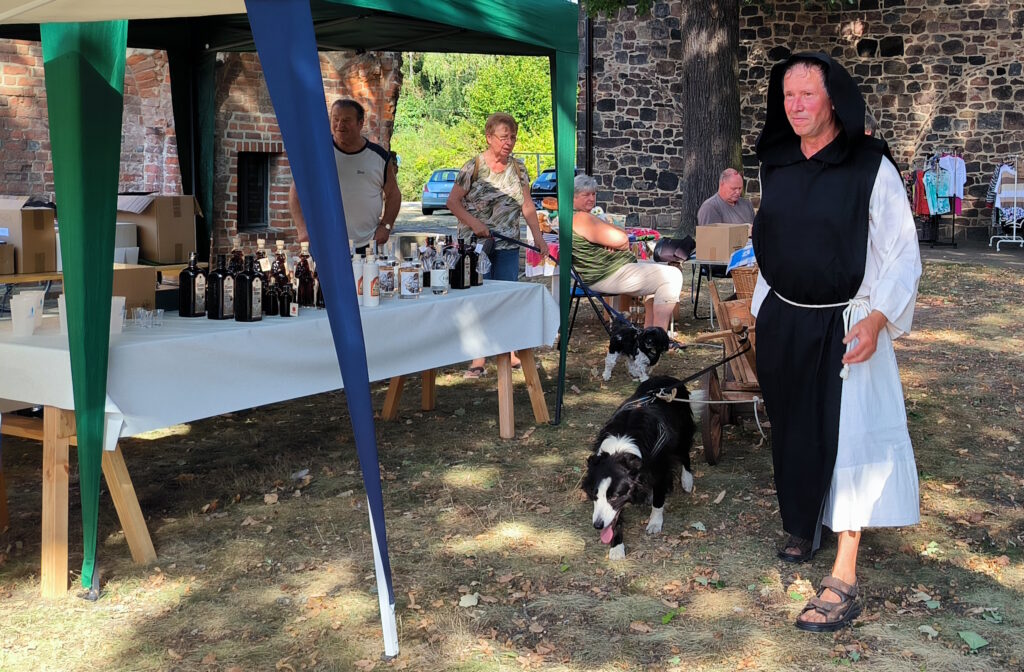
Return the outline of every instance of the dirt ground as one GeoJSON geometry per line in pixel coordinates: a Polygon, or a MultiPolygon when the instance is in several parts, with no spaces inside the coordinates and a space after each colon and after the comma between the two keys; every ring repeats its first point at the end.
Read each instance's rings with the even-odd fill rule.
{"type": "MultiPolygon", "coordinates": [[[[563,424],[534,427],[525,388],[516,385],[516,440],[498,441],[493,364],[486,378],[466,382],[457,368],[439,375],[436,412],[418,411],[418,383],[407,384],[400,419],[377,426],[402,655],[384,663],[364,493],[342,393],[308,398],[176,427],[122,443],[159,558],[155,566],[134,566],[107,494],[101,501],[99,560],[106,592],[95,604],[74,597],[48,602],[39,599],[40,451],[37,444],[6,438],[2,447],[13,523],[0,537],[0,670],[449,670],[463,672],[502,670],[875,670],[1024,670],[1024,445],[1023,279],[1015,270],[931,263],[925,268],[914,333],[897,344],[921,482],[922,522],[916,527],[865,532],[861,565],[865,610],[855,626],[832,636],[798,632],[791,623],[833,561],[834,542],[809,565],[794,567],[774,558],[781,534],[769,452],[753,424],[728,427],[720,464],[705,465],[698,432],[694,454],[696,491],[670,495],[662,535],[645,535],[646,509],[628,512],[626,560],[611,564],[590,522],[591,508],[577,487],[598,426],[634,387],[620,365],[609,384],[599,378],[605,344],[598,324],[587,314],[573,338],[563,424]]],[[[701,368],[715,353],[692,349],[663,359],[656,371],[682,376],[701,368]]],[[[79,568],[81,539],[76,472],[72,472],[71,567],[79,568]]],[[[198,381],[230,391],[236,385],[265,384],[256,361],[234,380],[198,381]]],[[[540,356],[550,406],[554,404],[555,352],[540,356]]],[[[707,327],[692,320],[679,324],[683,341],[707,327]]],[[[375,385],[379,409],[385,387],[375,385]]]]}

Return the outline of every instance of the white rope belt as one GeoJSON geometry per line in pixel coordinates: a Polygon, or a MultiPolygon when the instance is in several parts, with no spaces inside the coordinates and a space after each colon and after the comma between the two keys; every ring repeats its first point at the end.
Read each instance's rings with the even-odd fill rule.
{"type": "MultiPolygon", "coordinates": [[[[798,307],[812,309],[823,309],[830,308],[845,307],[842,314],[844,327],[844,336],[848,334],[852,323],[854,310],[857,308],[868,309],[869,305],[866,299],[860,298],[854,298],[844,302],[828,304],[804,304],[793,301],[783,296],[776,291],[772,290],[779,299],[791,305],[798,307]]],[[[844,364],[839,376],[844,380],[848,378],[850,368],[849,364],[844,364]]],[[[846,344],[846,353],[853,347],[853,343],[846,344]]]]}

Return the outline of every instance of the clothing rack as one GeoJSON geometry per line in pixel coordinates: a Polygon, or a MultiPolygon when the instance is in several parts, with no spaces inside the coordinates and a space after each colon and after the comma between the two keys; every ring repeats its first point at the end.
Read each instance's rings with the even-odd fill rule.
{"type": "MultiPolygon", "coordinates": [[[[920,241],[929,243],[931,248],[940,247],[957,247],[956,238],[956,227],[955,186],[952,180],[956,177],[955,173],[951,179],[951,184],[954,192],[938,198],[948,199],[949,207],[949,213],[951,217],[951,232],[948,240],[938,240],[938,234],[942,221],[943,214],[935,214],[929,215],[927,220],[924,224],[930,232],[930,237],[920,241]]],[[[940,159],[944,156],[951,156],[963,159],[963,147],[953,147],[934,152],[923,160],[923,172],[934,170],[938,178],[940,165],[940,159]]]]}
{"type": "MultiPolygon", "coordinates": [[[[1024,185],[1021,179],[1020,171],[1022,158],[1020,154],[1006,157],[1004,164],[1009,166],[1011,159],[1014,168],[1012,208],[1011,235],[995,235],[990,238],[990,248],[994,241],[998,252],[1002,243],[1017,244],[1024,248],[1024,237],[1020,236],[1020,231],[1024,226],[1024,217],[1021,216],[1019,208],[1024,206],[1024,200],[1018,200],[1024,185]]],[[[996,190],[1001,190],[1003,186],[1001,180],[996,190]]]]}

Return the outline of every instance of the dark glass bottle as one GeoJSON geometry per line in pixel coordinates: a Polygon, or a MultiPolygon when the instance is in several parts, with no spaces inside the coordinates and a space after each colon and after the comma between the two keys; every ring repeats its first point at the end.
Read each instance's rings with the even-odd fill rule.
{"type": "Polygon", "coordinates": [[[271,270],[270,274],[275,278],[278,285],[290,283],[290,279],[288,276],[286,260],[284,253],[278,252],[273,258],[271,266],[271,270]]]}
{"type": "Polygon", "coordinates": [[[422,284],[423,288],[427,288],[431,286],[430,270],[433,265],[433,260],[435,252],[435,245],[434,247],[435,238],[427,236],[424,248],[422,248],[420,255],[423,272],[423,280],[422,284]]]}
{"type": "Polygon", "coordinates": [[[477,238],[474,234],[470,240],[468,251],[470,258],[470,286],[478,286],[482,285],[482,274],[478,272],[479,256],[477,249],[478,242],[477,238]]]}
{"type": "Polygon", "coordinates": [[[226,255],[220,253],[217,257],[217,267],[208,275],[207,290],[207,318],[216,320],[231,319],[234,315],[234,280],[226,267],[226,255]]]}
{"type": "Polygon", "coordinates": [[[321,309],[325,308],[325,302],[322,289],[322,285],[319,279],[318,272],[314,270],[313,274],[315,287],[315,304],[316,308],[321,309]]]}
{"type": "Polygon", "coordinates": [[[460,239],[457,244],[458,258],[455,267],[450,273],[450,287],[453,289],[468,289],[471,285],[471,258],[464,242],[460,239]]]}
{"type": "Polygon", "coordinates": [[[244,268],[244,259],[242,251],[234,248],[231,253],[230,258],[228,262],[227,269],[230,274],[234,276],[241,272],[244,268]]]}
{"type": "Polygon", "coordinates": [[[196,252],[190,252],[189,265],[179,273],[179,317],[202,317],[206,315],[206,300],[207,274],[205,270],[198,267],[196,252]]]}
{"type": "Polygon", "coordinates": [[[283,285],[279,281],[278,286],[278,314],[282,317],[291,317],[291,305],[294,300],[294,295],[291,283],[286,281],[283,285]]]}
{"type": "Polygon", "coordinates": [[[269,316],[278,316],[279,312],[279,295],[276,283],[276,279],[271,274],[268,278],[264,288],[264,295],[263,314],[269,316]]]}
{"type": "Polygon", "coordinates": [[[298,284],[296,300],[299,306],[304,307],[313,307],[315,304],[315,284],[313,274],[310,267],[308,255],[302,253],[295,268],[295,276],[298,284]]]}
{"type": "MultiPolygon", "coordinates": [[[[267,274],[262,268],[261,261],[265,261],[265,257],[261,259],[258,252],[254,259],[253,270],[255,277],[259,279],[262,290],[261,301],[264,314],[266,313],[268,300],[269,289],[270,287],[267,274]]],[[[265,255],[265,251],[262,253],[265,255]]]]}
{"type": "Polygon", "coordinates": [[[243,270],[234,277],[234,317],[236,321],[245,322],[253,322],[262,320],[262,299],[263,291],[262,282],[255,272],[253,254],[245,257],[243,270]]]}

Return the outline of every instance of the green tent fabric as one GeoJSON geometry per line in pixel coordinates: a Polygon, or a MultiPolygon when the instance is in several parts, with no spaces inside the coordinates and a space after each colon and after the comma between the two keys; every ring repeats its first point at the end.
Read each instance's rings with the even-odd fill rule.
{"type": "Polygon", "coordinates": [[[91,587],[94,579],[107,375],[116,200],[119,176],[127,20],[81,24],[47,24],[41,31],[55,185],[60,201],[60,228],[73,389],[76,416],[83,528],[83,549],[82,586],[91,587]]]}

